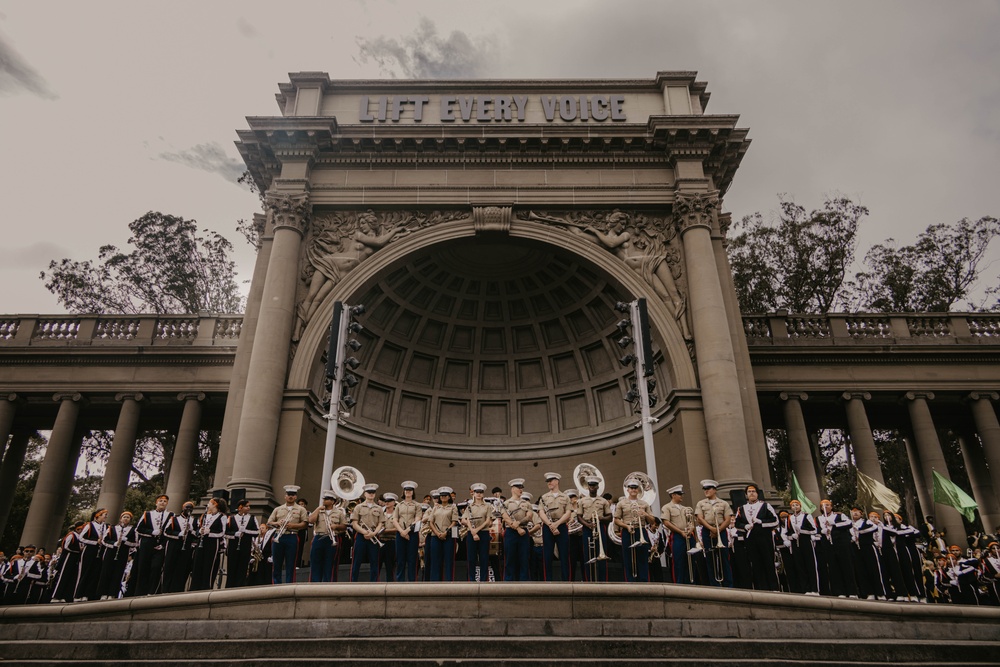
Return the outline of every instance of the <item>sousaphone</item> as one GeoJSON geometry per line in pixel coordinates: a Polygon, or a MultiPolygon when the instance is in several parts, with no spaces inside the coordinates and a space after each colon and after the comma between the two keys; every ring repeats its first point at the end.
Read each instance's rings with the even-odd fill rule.
{"type": "Polygon", "coordinates": [[[364,492],[365,479],[362,473],[357,469],[350,466],[342,466],[334,471],[331,478],[331,487],[334,493],[340,498],[346,501],[351,501],[360,498],[364,492]]]}
{"type": "Polygon", "coordinates": [[[589,496],[589,487],[586,481],[586,477],[595,476],[600,479],[597,492],[598,496],[603,495],[605,488],[604,477],[599,469],[594,465],[587,463],[581,463],[574,468],[573,476],[576,487],[581,497],[589,496]]]}
{"type": "MultiPolygon", "coordinates": [[[[626,475],[625,480],[634,478],[638,480],[640,485],[640,494],[639,498],[649,504],[652,510],[655,511],[653,505],[657,497],[657,492],[651,478],[645,472],[637,471],[626,475]]],[[[628,495],[627,487],[623,481],[623,493],[626,498],[628,495]]]]}

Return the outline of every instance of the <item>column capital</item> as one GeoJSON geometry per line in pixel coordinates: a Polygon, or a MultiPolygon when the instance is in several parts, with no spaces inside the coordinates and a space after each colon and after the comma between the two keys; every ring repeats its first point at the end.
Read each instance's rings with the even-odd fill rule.
{"type": "Polygon", "coordinates": [[[935,396],[933,392],[910,391],[906,393],[904,397],[910,401],[914,401],[918,399],[930,400],[934,400],[935,396]]]}
{"type": "Polygon", "coordinates": [[[264,204],[272,223],[272,227],[275,231],[282,228],[289,228],[304,236],[311,215],[310,196],[308,192],[291,193],[275,192],[267,192],[264,204]]]}
{"type": "Polygon", "coordinates": [[[75,402],[81,402],[85,400],[81,393],[75,392],[65,392],[61,393],[57,393],[53,395],[53,402],[62,402],[67,400],[75,402]]]}
{"type": "Polygon", "coordinates": [[[121,402],[127,400],[133,400],[137,402],[142,402],[145,397],[141,392],[123,392],[115,394],[115,401],[121,402]]]}
{"type": "Polygon", "coordinates": [[[720,203],[717,191],[703,193],[692,193],[676,192],[672,210],[678,232],[682,235],[690,229],[698,227],[703,227],[711,232],[713,219],[717,213],[720,203]]]}
{"type": "Polygon", "coordinates": [[[808,400],[808,394],[805,392],[781,392],[779,395],[779,399],[783,401],[794,400],[804,401],[808,400]]]}
{"type": "Polygon", "coordinates": [[[200,402],[206,399],[206,394],[202,392],[182,392],[177,395],[177,400],[180,401],[195,400],[200,402]]]}
{"type": "Polygon", "coordinates": [[[841,397],[843,401],[849,401],[853,399],[858,399],[867,401],[871,400],[872,396],[869,392],[861,391],[844,391],[841,397]]]}
{"type": "Polygon", "coordinates": [[[974,391],[969,393],[964,399],[971,402],[982,400],[995,401],[1000,400],[1000,393],[994,391],[990,391],[974,391]]]}

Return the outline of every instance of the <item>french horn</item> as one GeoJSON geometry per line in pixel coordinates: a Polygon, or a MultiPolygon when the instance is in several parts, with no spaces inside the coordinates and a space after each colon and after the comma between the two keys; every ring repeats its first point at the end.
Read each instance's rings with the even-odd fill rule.
{"type": "Polygon", "coordinates": [[[604,477],[599,469],[594,465],[587,463],[581,463],[574,468],[573,478],[578,491],[582,497],[589,496],[589,487],[585,479],[590,476],[597,476],[600,480],[597,493],[599,497],[604,494],[605,486],[604,477]]]}

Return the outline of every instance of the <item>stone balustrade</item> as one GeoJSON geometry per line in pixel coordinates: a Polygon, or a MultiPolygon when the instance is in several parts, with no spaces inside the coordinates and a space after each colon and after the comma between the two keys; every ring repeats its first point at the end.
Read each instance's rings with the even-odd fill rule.
{"type": "Polygon", "coordinates": [[[888,313],[841,313],[821,315],[790,314],[780,311],[776,313],[747,315],[743,317],[744,329],[749,346],[793,346],[924,345],[1000,345],[1000,314],[988,313],[888,313]]]}
{"type": "Polygon", "coordinates": [[[104,316],[82,315],[34,315],[0,316],[0,347],[55,346],[145,346],[178,345],[236,347],[242,329],[243,315],[138,315],[128,316],[110,315],[104,316]]]}

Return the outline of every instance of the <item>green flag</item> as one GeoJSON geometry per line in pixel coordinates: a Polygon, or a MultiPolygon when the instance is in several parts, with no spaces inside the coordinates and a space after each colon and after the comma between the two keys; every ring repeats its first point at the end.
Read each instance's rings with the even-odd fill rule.
{"type": "Polygon", "coordinates": [[[933,474],[933,494],[934,502],[950,506],[956,509],[970,522],[974,521],[974,510],[978,508],[978,504],[959,487],[949,480],[941,475],[935,470],[933,474]]]}
{"type": "Polygon", "coordinates": [[[876,510],[888,510],[894,513],[898,512],[901,504],[898,494],[876,480],[857,469],[857,491],[859,503],[864,507],[876,510]]]}
{"type": "Polygon", "coordinates": [[[790,500],[798,500],[801,504],[803,511],[810,515],[815,512],[817,508],[808,498],[800,486],[794,471],[790,472],[790,492],[791,496],[790,500]]]}

